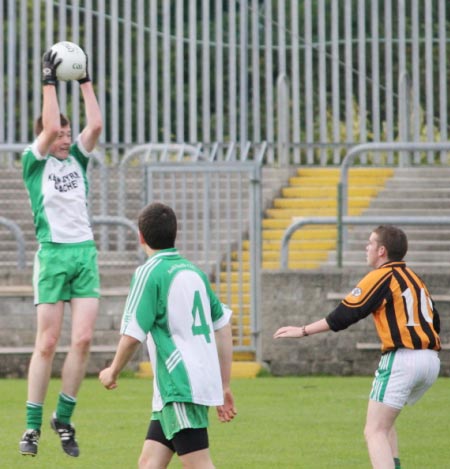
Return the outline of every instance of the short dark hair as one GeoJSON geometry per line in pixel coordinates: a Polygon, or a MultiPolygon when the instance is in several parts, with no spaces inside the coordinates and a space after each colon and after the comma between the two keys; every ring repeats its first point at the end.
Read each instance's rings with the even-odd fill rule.
{"type": "MultiPolygon", "coordinates": [[[[43,130],[43,126],[42,115],[36,119],[34,127],[34,131],[36,136],[40,134],[43,130]]],[[[66,116],[61,113],[60,114],[60,123],[61,127],[65,127],[69,125],[70,125],[70,121],[66,116]]]]}
{"type": "Polygon", "coordinates": [[[145,207],[139,214],[138,223],[139,230],[146,243],[150,248],[155,250],[173,248],[174,248],[177,231],[177,221],[176,216],[171,207],[159,202],[153,202],[145,207]]]}
{"type": "Polygon", "coordinates": [[[406,234],[400,228],[390,225],[379,225],[373,232],[378,236],[378,243],[386,248],[389,260],[394,261],[402,261],[406,254],[408,249],[408,242],[406,234]]]}

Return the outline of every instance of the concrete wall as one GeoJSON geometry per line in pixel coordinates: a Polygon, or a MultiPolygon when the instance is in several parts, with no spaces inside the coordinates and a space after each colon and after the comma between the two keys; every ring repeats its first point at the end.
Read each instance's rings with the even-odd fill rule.
{"type": "MultiPolygon", "coordinates": [[[[5,278],[0,287],[0,377],[26,377],[36,332],[36,310],[34,306],[31,285],[25,285],[25,275],[13,277],[11,285],[5,278]],[[19,281],[21,286],[16,286],[19,281]]],[[[95,375],[111,362],[117,344],[120,337],[119,332],[120,324],[129,284],[130,275],[102,277],[102,295],[99,315],[97,319],[92,349],[87,371],[88,375],[95,375]]],[[[70,339],[70,308],[66,305],[63,328],[53,366],[53,375],[59,377],[70,339]]],[[[141,347],[131,361],[130,368],[136,370],[139,362],[148,359],[146,347],[141,347]]]]}
{"type": "MultiPolygon", "coordinates": [[[[370,316],[338,334],[331,331],[302,339],[273,340],[272,336],[275,330],[284,325],[303,325],[322,318],[337,306],[339,300],[330,298],[336,293],[347,294],[368,270],[344,270],[343,274],[337,270],[328,269],[322,272],[295,272],[289,273],[263,272],[262,285],[263,298],[262,305],[262,360],[268,364],[272,373],[276,375],[319,374],[342,375],[373,375],[380,357],[379,349],[358,349],[356,344],[379,343],[374,324],[370,316]]],[[[433,295],[449,295],[450,274],[421,275],[433,295]]],[[[441,318],[441,338],[443,344],[450,344],[450,321],[449,316],[450,302],[436,302],[441,318]]],[[[450,350],[442,350],[441,355],[441,375],[450,376],[450,350]]]]}
{"type": "MultiPolygon", "coordinates": [[[[307,272],[263,272],[262,277],[262,360],[268,364],[272,373],[276,375],[319,374],[344,375],[372,375],[377,366],[380,355],[379,349],[357,350],[357,343],[378,343],[374,325],[370,317],[339,333],[329,332],[306,338],[274,341],[271,337],[277,328],[283,325],[301,325],[322,318],[338,304],[335,294],[349,292],[367,270],[353,270],[345,269],[342,273],[329,268],[325,271],[307,272]]],[[[15,278],[2,278],[0,290],[0,348],[3,352],[0,356],[0,377],[25,377],[35,335],[36,315],[30,286],[18,287],[13,285],[28,283],[26,278],[15,278]],[[4,352],[9,347],[16,348],[16,353],[4,352]]],[[[88,368],[88,374],[95,375],[111,361],[119,336],[118,331],[130,279],[128,275],[103,277],[101,307],[97,322],[93,346],[88,368]]],[[[450,273],[422,275],[433,295],[449,295],[450,273]]],[[[441,315],[442,330],[441,335],[443,345],[450,344],[450,301],[436,303],[441,315]]],[[[60,345],[62,351],[56,355],[53,372],[59,376],[64,357],[64,347],[69,343],[70,315],[66,314],[60,345]]],[[[450,348],[441,352],[441,376],[450,376],[450,348]]],[[[145,347],[141,348],[130,365],[135,370],[139,361],[148,359],[145,347]]]]}

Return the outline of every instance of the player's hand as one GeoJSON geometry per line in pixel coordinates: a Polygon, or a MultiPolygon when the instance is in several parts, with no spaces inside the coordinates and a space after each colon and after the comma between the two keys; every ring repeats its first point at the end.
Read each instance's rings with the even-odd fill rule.
{"type": "Polygon", "coordinates": [[[226,422],[230,422],[237,414],[234,403],[234,399],[230,389],[226,389],[224,392],[224,404],[216,408],[219,420],[224,423],[226,422]]]}
{"type": "Polygon", "coordinates": [[[86,53],[85,52],[86,62],[85,72],[84,76],[79,79],[78,78],[78,82],[81,86],[83,84],[91,81],[88,68],[88,57],[86,53]]]}
{"type": "Polygon", "coordinates": [[[303,337],[303,331],[301,327],[287,326],[279,328],[274,334],[273,337],[274,339],[281,338],[299,338],[303,337]]]}
{"type": "Polygon", "coordinates": [[[112,372],[111,368],[106,368],[100,372],[99,375],[99,379],[102,384],[106,389],[111,390],[117,388],[118,384],[117,386],[116,378],[112,372]]]}
{"type": "Polygon", "coordinates": [[[42,81],[44,85],[56,85],[57,80],[56,71],[57,67],[61,64],[62,60],[61,58],[57,59],[57,53],[50,49],[46,52],[45,52],[42,58],[42,81]]]}

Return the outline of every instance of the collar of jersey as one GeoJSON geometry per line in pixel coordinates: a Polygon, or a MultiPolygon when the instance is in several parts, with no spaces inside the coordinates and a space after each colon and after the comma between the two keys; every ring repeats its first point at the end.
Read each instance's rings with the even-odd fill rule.
{"type": "Polygon", "coordinates": [[[149,259],[153,259],[151,260],[161,257],[170,257],[179,256],[179,254],[177,248],[167,248],[169,249],[165,249],[159,250],[150,256],[149,259]]]}
{"type": "Polygon", "coordinates": [[[406,265],[405,261],[388,261],[380,266],[379,268],[394,267],[402,267],[406,265]]]}

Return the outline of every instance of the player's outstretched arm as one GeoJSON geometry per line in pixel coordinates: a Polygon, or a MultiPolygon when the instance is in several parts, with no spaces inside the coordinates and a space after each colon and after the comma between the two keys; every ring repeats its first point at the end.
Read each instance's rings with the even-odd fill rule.
{"type": "Polygon", "coordinates": [[[49,148],[57,137],[60,130],[60,112],[56,90],[56,71],[62,60],[57,58],[50,48],[43,56],[42,61],[42,77],[43,93],[42,116],[42,122],[43,128],[37,139],[38,150],[40,154],[44,156],[48,154],[49,148]]]}
{"type": "Polygon", "coordinates": [[[228,422],[232,420],[237,413],[235,406],[233,397],[230,386],[232,357],[232,338],[231,325],[229,324],[220,329],[215,331],[215,335],[220,365],[224,398],[224,404],[217,407],[218,419],[223,422],[228,422]]]}
{"type": "Polygon", "coordinates": [[[140,344],[138,340],[130,336],[122,335],[117,348],[115,356],[111,365],[103,370],[99,374],[99,379],[103,386],[109,390],[117,388],[117,381],[119,374],[134,354],[140,344]]]}
{"type": "Polygon", "coordinates": [[[280,328],[274,333],[273,338],[277,339],[280,338],[299,338],[331,330],[325,318],[312,323],[305,326],[285,326],[280,328]]]}

